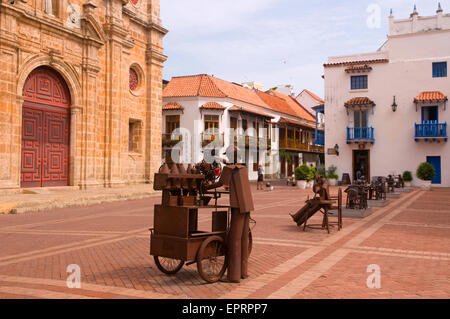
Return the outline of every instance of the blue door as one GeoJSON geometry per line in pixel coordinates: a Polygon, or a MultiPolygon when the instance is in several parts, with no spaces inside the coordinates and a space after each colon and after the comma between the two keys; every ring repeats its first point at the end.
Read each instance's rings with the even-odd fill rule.
{"type": "Polygon", "coordinates": [[[427,158],[427,162],[433,165],[436,175],[434,179],[432,180],[432,184],[441,184],[441,158],[440,156],[436,156],[430,157],[432,156],[428,157],[427,158]]]}

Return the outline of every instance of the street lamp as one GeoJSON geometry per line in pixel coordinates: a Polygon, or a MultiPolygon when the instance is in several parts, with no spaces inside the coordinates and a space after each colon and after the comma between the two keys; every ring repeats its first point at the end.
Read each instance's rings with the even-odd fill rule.
{"type": "Polygon", "coordinates": [[[394,101],[392,105],[392,108],[393,112],[396,112],[398,105],[396,103],[396,98],[394,95],[394,101]]]}

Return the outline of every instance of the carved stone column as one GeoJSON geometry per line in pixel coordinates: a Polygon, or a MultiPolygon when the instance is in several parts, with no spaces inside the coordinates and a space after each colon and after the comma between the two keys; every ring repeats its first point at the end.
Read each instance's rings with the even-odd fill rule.
{"type": "Polygon", "coordinates": [[[147,113],[145,138],[146,136],[145,178],[148,183],[152,183],[154,174],[159,168],[162,158],[162,134],[162,80],[163,64],[168,58],[163,54],[162,43],[162,38],[168,31],[158,24],[150,23],[148,30],[150,35],[146,55],[147,68],[146,72],[147,84],[147,113]]]}
{"type": "Polygon", "coordinates": [[[70,111],[71,111],[70,132],[70,154],[69,161],[70,165],[69,170],[69,179],[70,185],[75,186],[82,186],[81,166],[82,162],[81,155],[82,157],[82,138],[82,125],[81,120],[83,116],[83,108],[80,106],[72,105],[70,111]]]}

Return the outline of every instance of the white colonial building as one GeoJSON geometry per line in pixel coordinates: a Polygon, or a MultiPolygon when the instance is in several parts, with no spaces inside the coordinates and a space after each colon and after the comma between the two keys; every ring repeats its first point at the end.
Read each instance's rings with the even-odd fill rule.
{"type": "MultiPolygon", "coordinates": [[[[334,165],[338,167],[338,174],[348,173],[354,179],[358,170],[367,177],[402,173],[407,170],[415,175],[418,165],[422,162],[429,162],[434,166],[437,174],[432,182],[438,186],[450,186],[450,147],[448,140],[447,123],[450,119],[450,111],[447,104],[450,91],[450,82],[447,72],[447,65],[450,59],[450,14],[444,14],[440,6],[436,15],[428,17],[419,16],[415,8],[409,19],[395,20],[391,12],[389,34],[385,43],[377,52],[335,57],[331,57],[324,66],[326,123],[325,160],[327,167],[334,165]]],[[[414,180],[416,184],[420,181],[415,176],[414,180]]]]}
{"type": "Polygon", "coordinates": [[[249,177],[253,180],[257,179],[258,165],[263,165],[266,177],[277,178],[291,175],[295,167],[304,163],[316,165],[320,162],[320,154],[323,154],[323,146],[315,145],[316,118],[292,97],[272,90],[265,92],[256,88],[262,84],[248,83],[241,85],[222,80],[206,74],[199,75],[174,77],[163,90],[163,157],[166,162],[172,162],[174,156],[180,156],[183,163],[196,163],[204,159],[210,160],[213,155],[220,156],[234,146],[238,146],[242,153],[238,161],[246,163],[249,168],[249,177]],[[182,129],[181,135],[172,134],[178,128],[182,129]]]}

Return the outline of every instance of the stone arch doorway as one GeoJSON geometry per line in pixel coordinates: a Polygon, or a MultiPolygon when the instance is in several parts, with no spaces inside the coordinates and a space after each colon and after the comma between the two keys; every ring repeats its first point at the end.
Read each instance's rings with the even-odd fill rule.
{"type": "Polygon", "coordinates": [[[21,155],[21,187],[40,187],[63,186],[69,185],[69,172],[70,108],[71,102],[69,89],[61,75],[51,68],[42,66],[35,69],[28,75],[23,88],[24,101],[22,111],[22,132],[21,155]]]}

